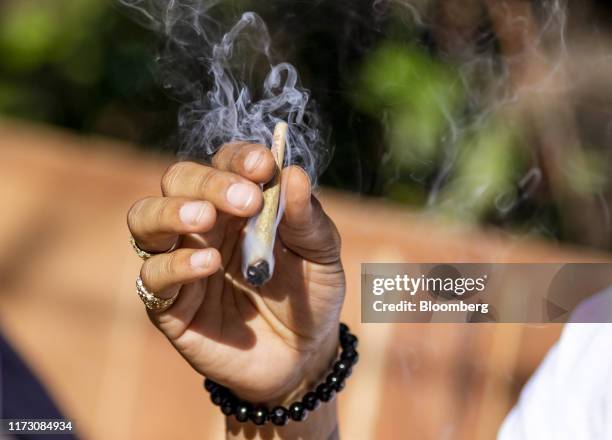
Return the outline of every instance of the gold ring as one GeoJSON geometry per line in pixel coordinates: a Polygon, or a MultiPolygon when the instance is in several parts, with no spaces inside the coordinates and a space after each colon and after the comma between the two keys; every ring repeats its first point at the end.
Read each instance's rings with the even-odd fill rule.
{"type": "Polygon", "coordinates": [[[144,285],[140,276],[136,279],[136,286],[138,295],[145,305],[147,309],[156,312],[162,312],[168,309],[176,300],[178,296],[178,291],[173,297],[166,299],[160,298],[149,292],[144,285]]]}
{"type": "Polygon", "coordinates": [[[137,254],[141,259],[146,260],[153,256],[154,255],[150,253],[146,251],[145,251],[138,246],[133,237],[130,237],[130,243],[132,247],[137,254]]]}
{"type": "Polygon", "coordinates": [[[141,259],[146,260],[152,257],[152,256],[164,253],[169,253],[175,251],[178,246],[180,240],[176,240],[175,244],[171,248],[164,252],[154,253],[148,252],[140,248],[133,237],[130,237],[130,243],[132,247],[137,254],[141,259]]]}

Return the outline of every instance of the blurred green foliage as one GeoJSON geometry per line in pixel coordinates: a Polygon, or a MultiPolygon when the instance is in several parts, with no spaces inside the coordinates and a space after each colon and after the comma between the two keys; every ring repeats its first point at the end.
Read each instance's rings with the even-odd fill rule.
{"type": "Polygon", "coordinates": [[[448,183],[442,190],[440,197],[440,203],[444,210],[468,220],[477,221],[498,211],[505,213],[506,209],[515,204],[518,195],[516,182],[520,179],[523,162],[517,139],[517,133],[519,129],[516,124],[509,124],[509,121],[491,120],[472,135],[464,140],[458,149],[460,153],[454,166],[448,183]]]}
{"type": "Polygon", "coordinates": [[[154,142],[170,133],[174,124],[174,104],[163,96],[155,82],[153,72],[155,46],[153,36],[126,19],[111,7],[111,3],[101,0],[56,0],[52,1],[20,0],[0,3],[0,113],[64,126],[85,132],[96,132],[120,137],[139,142],[154,142]]]}
{"type": "Polygon", "coordinates": [[[23,72],[40,67],[46,63],[57,65],[62,73],[67,74],[73,81],[93,82],[100,71],[100,43],[96,41],[96,35],[90,30],[99,28],[104,17],[104,8],[102,3],[85,0],[60,1],[56,2],[26,1],[7,3],[0,18],[0,53],[4,60],[5,67],[14,71],[23,72]],[[82,50],[86,47],[87,51],[82,50]]]}
{"type": "Polygon", "coordinates": [[[422,167],[429,168],[439,159],[440,140],[449,123],[449,116],[455,113],[461,91],[458,86],[458,78],[447,68],[416,48],[389,43],[377,49],[367,61],[362,70],[361,86],[355,92],[355,99],[358,106],[374,116],[384,114],[387,119],[389,141],[393,158],[406,167],[415,171],[422,167]]]}
{"type": "Polygon", "coordinates": [[[455,112],[461,96],[456,75],[447,67],[436,61],[422,50],[415,47],[390,42],[382,45],[367,59],[360,72],[359,85],[355,88],[354,97],[357,106],[372,116],[380,119],[385,128],[385,141],[389,149],[387,160],[393,169],[388,172],[391,176],[395,173],[400,178],[388,180],[384,192],[390,199],[421,206],[427,198],[426,187],[410,177],[431,175],[437,171],[442,154],[442,139],[449,124],[449,116],[455,112]]]}
{"type": "Polygon", "coordinates": [[[520,161],[513,131],[518,128],[515,123],[513,128],[494,120],[481,124],[469,134],[462,133],[456,134],[448,132],[467,100],[458,74],[451,67],[436,60],[422,50],[410,46],[387,43],[378,48],[367,61],[362,69],[359,87],[355,90],[355,100],[358,106],[372,115],[380,117],[387,127],[386,134],[390,150],[389,161],[396,170],[398,176],[431,176],[440,172],[440,164],[445,162],[450,171],[442,188],[433,188],[436,194],[421,194],[422,185],[408,184],[401,178],[390,182],[385,193],[390,199],[410,203],[423,204],[427,198],[447,214],[467,220],[476,221],[494,212],[499,194],[509,195],[514,189],[520,161]],[[446,151],[444,139],[449,136],[461,136],[454,145],[450,145],[450,151],[446,151]]]}

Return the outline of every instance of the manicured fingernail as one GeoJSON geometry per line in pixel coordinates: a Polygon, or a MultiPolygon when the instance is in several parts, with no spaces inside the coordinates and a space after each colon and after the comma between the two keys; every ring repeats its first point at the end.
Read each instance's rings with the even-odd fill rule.
{"type": "Polygon", "coordinates": [[[190,258],[190,263],[193,269],[202,269],[207,268],[211,264],[213,256],[212,252],[208,250],[204,250],[202,251],[198,251],[192,254],[190,258]]]}
{"type": "Polygon", "coordinates": [[[250,173],[254,171],[262,160],[263,159],[263,155],[261,151],[252,151],[247,154],[244,162],[244,166],[246,171],[250,173]]]}
{"type": "Polygon", "coordinates": [[[179,216],[182,222],[188,225],[198,225],[202,223],[205,219],[206,212],[209,208],[206,203],[202,202],[188,202],[181,206],[179,212],[179,216]]]}
{"type": "Polygon", "coordinates": [[[255,190],[252,185],[241,183],[233,183],[229,188],[226,195],[228,202],[236,208],[242,210],[247,208],[252,202],[255,196],[255,190]]]}

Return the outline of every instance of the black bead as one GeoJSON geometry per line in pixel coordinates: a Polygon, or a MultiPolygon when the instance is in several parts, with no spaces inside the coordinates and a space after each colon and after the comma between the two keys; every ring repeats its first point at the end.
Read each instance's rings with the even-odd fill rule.
{"type": "Polygon", "coordinates": [[[318,398],[315,392],[309,392],[303,397],[302,402],[304,406],[307,410],[312,411],[316,409],[319,405],[320,403],[318,398]]]}
{"type": "Polygon", "coordinates": [[[341,345],[343,349],[351,348],[356,349],[358,345],[358,340],[356,336],[350,333],[345,333],[341,335],[340,339],[341,345]]]}
{"type": "Polygon", "coordinates": [[[332,373],[327,376],[326,380],[326,384],[330,386],[335,392],[340,391],[339,384],[345,380],[341,374],[332,373]]]}
{"type": "Polygon", "coordinates": [[[350,366],[346,371],[343,376],[343,379],[345,379],[351,376],[352,372],[352,366],[350,366]]]}
{"type": "Polygon", "coordinates": [[[358,357],[359,359],[358,353],[355,349],[349,348],[342,351],[341,356],[341,360],[345,360],[349,362],[351,366],[356,364],[358,361],[358,357]]]}
{"type": "Polygon", "coordinates": [[[265,424],[268,420],[268,412],[266,408],[262,407],[256,407],[252,412],[250,416],[252,422],[255,424],[260,426],[265,424]]]}
{"type": "Polygon", "coordinates": [[[234,399],[227,398],[221,405],[221,409],[222,413],[226,416],[229,416],[235,413],[236,409],[236,403],[234,399]]]}
{"type": "Polygon", "coordinates": [[[207,378],[203,382],[204,387],[210,394],[211,401],[216,405],[220,406],[223,414],[227,416],[234,415],[237,421],[244,423],[250,421],[259,426],[265,425],[268,421],[278,426],[285,426],[289,420],[302,421],[307,418],[309,411],[314,411],[323,402],[328,402],[345,387],[345,379],[351,375],[353,366],[358,362],[359,355],[356,349],[358,345],[358,340],[356,336],[351,334],[347,325],[340,322],[339,329],[339,336],[341,348],[340,359],[334,363],[333,372],[327,376],[325,382],[318,385],[315,390],[308,393],[299,401],[294,402],[287,408],[279,405],[269,412],[265,407],[253,408],[252,404],[240,400],[227,388],[207,378]]]}
{"type": "Polygon", "coordinates": [[[308,412],[304,405],[300,402],[295,402],[290,405],[289,410],[289,415],[292,420],[297,421],[302,421],[306,419],[308,414],[308,412]]]}
{"type": "Polygon", "coordinates": [[[320,401],[327,402],[332,398],[334,394],[334,390],[328,385],[324,383],[321,384],[316,387],[316,393],[320,401]]]}
{"type": "Polygon", "coordinates": [[[207,378],[206,378],[204,382],[204,388],[210,393],[214,391],[219,388],[219,384],[207,378]]]}
{"type": "Polygon", "coordinates": [[[335,389],[336,393],[338,393],[344,389],[345,385],[345,380],[343,377],[342,380],[338,383],[335,385],[335,389]]]}
{"type": "Polygon", "coordinates": [[[287,424],[289,416],[288,412],[285,408],[281,406],[276,406],[271,412],[269,416],[270,421],[275,425],[279,426],[283,426],[287,424]]]}
{"type": "Polygon", "coordinates": [[[224,388],[219,387],[210,393],[210,398],[213,404],[220,406],[226,399],[227,401],[227,394],[224,388]]]}
{"type": "Polygon", "coordinates": [[[333,369],[334,373],[342,375],[347,378],[350,374],[349,371],[351,368],[351,363],[348,361],[340,359],[342,360],[338,361],[334,364],[334,365],[333,369]]]}
{"type": "Polygon", "coordinates": [[[248,403],[242,402],[236,406],[235,416],[236,420],[243,423],[248,421],[251,413],[251,407],[248,403]]]}

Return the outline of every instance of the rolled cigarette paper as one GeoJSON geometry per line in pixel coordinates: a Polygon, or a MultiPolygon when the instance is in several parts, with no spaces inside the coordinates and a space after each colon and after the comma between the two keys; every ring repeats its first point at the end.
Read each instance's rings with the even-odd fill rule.
{"type": "Polygon", "coordinates": [[[273,249],[275,240],[278,221],[281,190],[281,172],[284,160],[288,125],[284,122],[278,122],[275,127],[271,151],[276,161],[276,171],[274,177],[263,187],[263,207],[259,214],[249,222],[243,248],[244,276],[249,283],[255,286],[260,286],[269,280],[272,275],[274,267],[273,249]]]}

